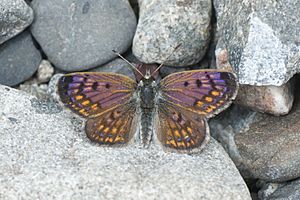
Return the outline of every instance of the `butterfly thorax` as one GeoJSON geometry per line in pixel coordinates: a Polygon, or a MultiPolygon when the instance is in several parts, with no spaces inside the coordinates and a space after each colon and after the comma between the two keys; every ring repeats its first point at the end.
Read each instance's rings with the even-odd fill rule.
{"type": "Polygon", "coordinates": [[[140,136],[141,142],[145,145],[143,146],[148,146],[148,145],[151,140],[153,129],[153,121],[155,109],[155,98],[157,87],[157,85],[155,81],[151,78],[144,78],[139,82],[138,87],[138,91],[140,103],[139,107],[140,107],[140,129],[140,136]]]}
{"type": "Polygon", "coordinates": [[[151,79],[142,79],[139,84],[138,87],[140,89],[138,89],[140,100],[140,107],[143,109],[150,109],[154,108],[155,104],[154,100],[155,98],[155,88],[156,90],[155,82],[151,79]]]}

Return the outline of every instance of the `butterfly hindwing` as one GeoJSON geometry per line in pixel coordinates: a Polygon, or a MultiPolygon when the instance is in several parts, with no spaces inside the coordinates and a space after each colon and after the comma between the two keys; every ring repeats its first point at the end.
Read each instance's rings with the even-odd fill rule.
{"type": "Polygon", "coordinates": [[[62,102],[69,108],[74,112],[79,115],[85,117],[94,117],[100,115],[104,112],[109,108],[115,107],[127,103],[130,99],[135,91],[136,86],[136,82],[128,77],[121,75],[113,73],[89,72],[84,72],[80,73],[75,73],[67,74],[63,76],[59,79],[58,86],[58,92],[62,102]]]}
{"type": "Polygon", "coordinates": [[[185,111],[180,108],[176,107],[169,103],[161,100],[158,107],[158,116],[156,120],[156,126],[155,126],[158,139],[164,148],[168,150],[183,153],[193,153],[198,152],[206,145],[209,140],[209,128],[206,119],[194,113],[185,111]]]}
{"type": "Polygon", "coordinates": [[[136,107],[132,101],[128,103],[123,105],[116,108],[110,110],[94,118],[90,118],[88,119],[85,127],[85,131],[88,137],[93,141],[97,142],[101,144],[112,145],[122,145],[128,143],[133,136],[136,130],[137,118],[136,111],[136,107]]]}
{"type": "Polygon", "coordinates": [[[217,114],[226,108],[230,105],[232,99],[234,99],[237,93],[238,86],[236,76],[232,73],[227,71],[213,70],[193,70],[191,71],[187,71],[171,74],[166,77],[160,82],[160,86],[162,97],[163,98],[174,105],[199,114],[206,118],[209,118],[217,114]]]}

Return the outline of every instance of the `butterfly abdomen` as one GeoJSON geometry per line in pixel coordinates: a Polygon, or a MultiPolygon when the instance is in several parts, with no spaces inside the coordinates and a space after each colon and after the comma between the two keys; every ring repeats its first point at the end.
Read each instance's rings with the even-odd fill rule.
{"type": "Polygon", "coordinates": [[[145,79],[140,82],[139,86],[140,108],[141,113],[140,118],[140,139],[142,143],[144,146],[148,146],[151,140],[153,129],[153,120],[155,108],[155,101],[154,103],[155,95],[155,89],[153,84],[153,80],[145,79]]]}
{"type": "Polygon", "coordinates": [[[141,115],[140,128],[141,126],[140,133],[140,137],[142,144],[146,147],[148,146],[151,140],[152,136],[153,128],[153,124],[154,108],[152,109],[141,109],[141,115]]]}

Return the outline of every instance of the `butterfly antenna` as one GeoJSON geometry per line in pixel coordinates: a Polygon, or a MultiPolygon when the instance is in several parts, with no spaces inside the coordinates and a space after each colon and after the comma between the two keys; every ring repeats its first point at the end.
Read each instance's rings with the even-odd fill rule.
{"type": "Polygon", "coordinates": [[[181,45],[181,43],[177,45],[165,60],[164,62],[159,65],[157,69],[153,72],[152,72],[151,76],[157,72],[164,64],[173,54],[181,45]]]}
{"type": "Polygon", "coordinates": [[[135,66],[122,56],[121,54],[114,50],[111,50],[123,60],[127,63],[135,70],[143,77],[145,76],[141,73],[142,72],[135,67],[137,66],[135,66]]]}

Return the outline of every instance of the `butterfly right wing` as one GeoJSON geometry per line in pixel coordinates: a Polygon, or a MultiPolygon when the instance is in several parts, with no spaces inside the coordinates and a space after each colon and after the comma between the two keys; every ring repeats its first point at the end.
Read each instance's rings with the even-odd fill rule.
{"type": "Polygon", "coordinates": [[[155,129],[156,127],[157,138],[162,145],[167,151],[183,153],[195,153],[200,152],[203,148],[208,142],[210,137],[209,131],[209,127],[206,119],[200,115],[177,107],[170,103],[160,98],[158,105],[158,114],[156,120],[155,119],[156,124],[155,129]]]}

